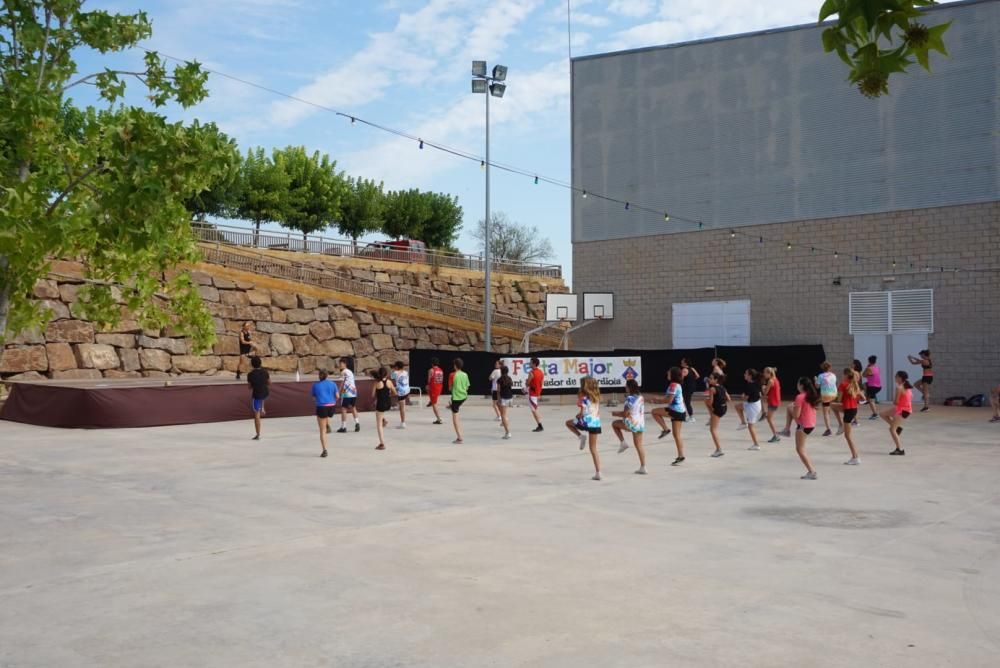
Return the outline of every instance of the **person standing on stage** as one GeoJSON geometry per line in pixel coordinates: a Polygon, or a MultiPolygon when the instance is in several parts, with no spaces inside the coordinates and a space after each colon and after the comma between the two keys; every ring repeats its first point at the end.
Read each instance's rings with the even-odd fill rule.
{"type": "Polygon", "coordinates": [[[236,378],[238,381],[241,377],[244,360],[248,358],[253,351],[254,347],[252,340],[253,325],[250,321],[244,322],[239,333],[239,357],[236,372],[236,378]]]}
{"type": "Polygon", "coordinates": [[[326,436],[328,429],[329,420],[335,415],[338,398],[338,389],[336,384],[329,379],[326,370],[319,370],[319,380],[312,385],[311,393],[315,401],[317,422],[319,430],[322,450],[320,457],[328,457],[326,436]]]}
{"type": "Polygon", "coordinates": [[[533,432],[543,432],[543,427],[539,409],[540,398],[542,393],[544,375],[540,368],[540,360],[536,357],[531,357],[530,362],[531,368],[529,372],[525,387],[532,415],[535,420],[537,425],[533,432]]]}
{"type": "Polygon", "coordinates": [[[247,375],[247,382],[251,389],[252,407],[254,418],[255,435],[252,440],[260,440],[261,430],[261,418],[265,414],[264,403],[269,395],[270,380],[268,371],[262,368],[261,360],[257,355],[250,359],[252,369],[247,375]]]}
{"type": "Polygon", "coordinates": [[[339,369],[342,376],[341,401],[341,427],[336,431],[339,433],[347,433],[346,420],[347,412],[349,409],[352,413],[354,422],[354,431],[359,433],[360,429],[356,404],[357,398],[357,388],[354,374],[348,367],[348,357],[341,357],[339,361],[339,369]]]}
{"type": "Polygon", "coordinates": [[[444,373],[440,365],[439,361],[437,357],[431,359],[431,367],[428,371],[427,382],[427,389],[429,398],[428,407],[432,408],[435,418],[433,424],[438,425],[443,423],[439,414],[437,404],[444,387],[444,373]]]}

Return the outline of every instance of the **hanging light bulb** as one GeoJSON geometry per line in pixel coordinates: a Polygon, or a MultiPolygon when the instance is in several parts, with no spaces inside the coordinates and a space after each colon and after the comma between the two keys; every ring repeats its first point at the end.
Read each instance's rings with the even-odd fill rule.
{"type": "Polygon", "coordinates": [[[482,160],[480,165],[481,169],[485,170],[486,165],[485,160],[482,160]]]}
{"type": "Polygon", "coordinates": [[[625,210],[629,210],[630,209],[630,205],[629,202],[626,201],[625,204],[625,210]]]}
{"type": "Polygon", "coordinates": [[[834,251],[834,259],[839,259],[839,253],[836,251],[834,251]]]}
{"type": "Polygon", "coordinates": [[[698,230],[703,229],[703,224],[700,220],[698,223],[698,230]]]}
{"type": "Polygon", "coordinates": [[[587,198],[587,192],[588,191],[584,190],[582,192],[582,198],[587,198]]]}
{"type": "Polygon", "coordinates": [[[421,151],[424,147],[424,143],[422,139],[420,139],[419,142],[419,149],[421,149],[421,151]]]}
{"type": "Polygon", "coordinates": [[[669,222],[670,218],[669,213],[664,212],[664,220],[665,222],[669,222]]]}
{"type": "Polygon", "coordinates": [[[792,248],[792,244],[789,242],[787,242],[786,246],[786,250],[790,251],[792,248]]]}
{"type": "Polygon", "coordinates": [[[354,125],[356,121],[356,118],[352,116],[351,118],[350,116],[350,121],[352,125],[354,125]]]}
{"type": "Polygon", "coordinates": [[[759,237],[759,244],[763,244],[763,236],[759,237]]]}
{"type": "Polygon", "coordinates": [[[735,231],[731,230],[730,234],[730,238],[733,239],[737,236],[736,235],[735,231]]]}
{"type": "Polygon", "coordinates": [[[536,175],[534,178],[534,185],[538,185],[539,183],[539,177],[536,175]]]}
{"type": "Polygon", "coordinates": [[[892,261],[892,267],[895,268],[896,266],[896,262],[894,258],[892,261]]]}

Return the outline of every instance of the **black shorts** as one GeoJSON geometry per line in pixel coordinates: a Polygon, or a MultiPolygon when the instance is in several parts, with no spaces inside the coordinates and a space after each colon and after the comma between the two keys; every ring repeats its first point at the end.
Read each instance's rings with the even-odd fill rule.
{"type": "Polygon", "coordinates": [[[240,355],[247,355],[252,351],[252,346],[245,344],[240,344],[239,347],[240,355]]]}
{"type": "Polygon", "coordinates": [[[462,405],[466,400],[465,399],[461,400],[454,400],[454,398],[451,402],[450,407],[451,412],[456,414],[459,413],[460,409],[462,405]]]}
{"type": "Polygon", "coordinates": [[[797,431],[801,431],[805,433],[807,435],[811,434],[814,430],[814,427],[805,428],[800,425],[797,426],[797,431]]]}
{"type": "Polygon", "coordinates": [[[850,409],[844,409],[843,414],[843,419],[845,423],[849,423],[853,422],[856,417],[858,412],[858,408],[854,408],[850,409]]]}
{"type": "Polygon", "coordinates": [[[375,411],[382,413],[389,412],[392,408],[391,401],[384,404],[377,401],[376,404],[375,411]]]}
{"type": "Polygon", "coordinates": [[[493,391],[491,392],[492,400],[495,401],[499,401],[499,392],[497,391],[493,391]]]}
{"type": "Polygon", "coordinates": [[[920,382],[926,385],[932,384],[935,377],[931,376],[923,376],[920,382]]]}
{"type": "Polygon", "coordinates": [[[825,402],[822,402],[822,406],[826,407],[830,407],[832,402],[827,401],[823,401],[825,402]]]}
{"type": "Polygon", "coordinates": [[[880,387],[867,386],[865,389],[866,396],[870,399],[875,399],[882,388],[880,387]]]}
{"type": "Polygon", "coordinates": [[[688,416],[686,412],[675,411],[670,409],[667,410],[669,414],[672,422],[683,422],[687,420],[688,416]]]}
{"type": "Polygon", "coordinates": [[[398,393],[397,391],[397,399],[401,401],[405,400],[409,397],[410,393],[408,390],[406,393],[398,393]]]}
{"type": "Polygon", "coordinates": [[[727,412],[728,406],[723,406],[718,409],[713,409],[713,414],[720,418],[724,417],[727,412]]]}
{"type": "Polygon", "coordinates": [[[902,411],[900,414],[903,419],[906,419],[912,414],[908,411],[902,411]]]}
{"type": "Polygon", "coordinates": [[[343,397],[342,400],[342,408],[349,409],[355,407],[357,401],[357,397],[343,397]]]}
{"type": "Polygon", "coordinates": [[[316,406],[316,416],[319,418],[332,418],[336,411],[336,406],[330,405],[332,406],[316,406]]]}

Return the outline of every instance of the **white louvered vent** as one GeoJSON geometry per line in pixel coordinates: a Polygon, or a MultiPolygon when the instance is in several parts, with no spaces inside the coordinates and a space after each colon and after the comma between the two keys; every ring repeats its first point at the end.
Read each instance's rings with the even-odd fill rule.
{"type": "Polygon", "coordinates": [[[849,318],[849,330],[851,334],[868,333],[890,333],[889,304],[889,292],[860,292],[850,294],[849,307],[850,311],[849,318]]]}
{"type": "Polygon", "coordinates": [[[891,291],[891,328],[893,332],[920,332],[933,333],[933,290],[929,289],[891,291]]]}

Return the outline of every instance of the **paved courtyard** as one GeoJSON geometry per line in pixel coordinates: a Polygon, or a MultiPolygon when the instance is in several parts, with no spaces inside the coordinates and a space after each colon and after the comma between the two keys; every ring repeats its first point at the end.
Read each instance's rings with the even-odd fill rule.
{"type": "Polygon", "coordinates": [[[688,462],[672,469],[673,442],[649,437],[650,476],[637,476],[634,451],[618,455],[609,429],[602,438],[605,480],[592,483],[590,459],[561,426],[573,407],[545,406],[546,432],[532,435],[526,408],[515,409],[515,439],[504,442],[484,402],[465,408],[466,445],[452,445],[450,425],[432,426],[426,409],[414,407],[408,431],[388,431],[388,451],[375,453],[373,417],[366,415],[361,434],[332,435],[331,457],[321,460],[311,418],[265,420],[263,441],[252,442],[249,422],[119,431],[64,431],[0,422],[0,666],[463,666],[611,667],[616,666],[997,666],[1000,645],[1000,425],[987,424],[987,410],[939,408],[909,419],[905,457],[888,457],[891,443],[882,423],[861,423],[862,467],[846,467],[847,449],[840,437],[810,439],[820,480],[805,482],[790,440],[748,453],[749,439],[730,416],[722,423],[727,456],[713,460],[706,426],[687,427],[688,462]]]}

